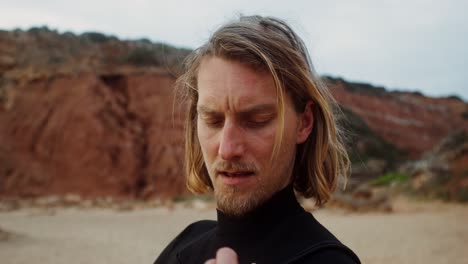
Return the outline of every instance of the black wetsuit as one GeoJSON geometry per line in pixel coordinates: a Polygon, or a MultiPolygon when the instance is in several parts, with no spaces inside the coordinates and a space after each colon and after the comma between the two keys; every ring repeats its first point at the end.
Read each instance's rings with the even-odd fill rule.
{"type": "Polygon", "coordinates": [[[240,218],[230,217],[218,211],[218,221],[199,221],[190,225],[170,243],[153,264],[170,264],[174,263],[185,264],[189,263],[202,264],[207,260],[215,257],[217,249],[227,246],[235,250],[238,255],[240,264],[249,264],[253,263],[260,264],[307,263],[348,264],[360,263],[358,257],[348,248],[341,243],[309,213],[304,210],[297,201],[292,186],[288,187],[274,195],[269,201],[252,212],[240,218]]]}

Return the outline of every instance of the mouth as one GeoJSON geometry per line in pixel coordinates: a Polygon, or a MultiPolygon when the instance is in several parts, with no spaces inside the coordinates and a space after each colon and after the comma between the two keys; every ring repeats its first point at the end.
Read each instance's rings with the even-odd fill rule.
{"type": "Polygon", "coordinates": [[[232,178],[241,177],[249,177],[254,175],[254,172],[250,171],[221,171],[220,170],[219,175],[226,177],[232,178]]]}
{"type": "Polygon", "coordinates": [[[238,186],[236,187],[246,186],[252,183],[252,179],[254,179],[254,177],[252,177],[256,174],[252,171],[219,171],[218,174],[220,182],[225,185],[232,186],[238,186]]]}

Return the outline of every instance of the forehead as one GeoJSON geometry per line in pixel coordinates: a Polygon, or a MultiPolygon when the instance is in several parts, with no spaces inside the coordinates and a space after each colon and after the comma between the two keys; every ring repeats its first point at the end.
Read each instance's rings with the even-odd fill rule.
{"type": "Polygon", "coordinates": [[[198,101],[198,105],[203,105],[213,107],[217,107],[238,108],[247,107],[253,104],[275,103],[277,95],[274,81],[272,76],[269,72],[255,70],[248,66],[239,62],[216,57],[208,57],[203,59],[200,65],[197,78],[197,87],[199,96],[198,101]]]}

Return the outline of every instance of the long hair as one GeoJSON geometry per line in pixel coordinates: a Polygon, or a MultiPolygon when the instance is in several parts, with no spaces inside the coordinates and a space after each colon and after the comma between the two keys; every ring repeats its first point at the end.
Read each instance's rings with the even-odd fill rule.
{"type": "Polygon", "coordinates": [[[294,189],[305,197],[313,197],[318,205],[326,203],[336,187],[338,176],[346,177],[349,171],[350,163],[336,118],[339,111],[336,103],[330,94],[327,88],[314,70],[306,48],[300,37],[283,21],[277,18],[256,16],[242,16],[237,20],[226,24],[215,31],[206,43],[196,50],[185,60],[185,73],[179,77],[175,85],[181,100],[188,102],[188,113],[186,117],[185,152],[185,168],[187,176],[187,188],[194,193],[205,193],[211,191],[213,187],[203,157],[196,131],[197,123],[197,111],[198,93],[197,80],[198,72],[202,59],[210,56],[214,56],[240,62],[256,70],[269,72],[272,76],[276,87],[278,115],[278,126],[272,156],[272,161],[277,158],[283,134],[284,118],[285,96],[291,96],[296,113],[303,112],[308,101],[313,101],[312,108],[314,120],[314,125],[311,133],[305,142],[297,146],[293,175],[293,181],[294,189]]]}

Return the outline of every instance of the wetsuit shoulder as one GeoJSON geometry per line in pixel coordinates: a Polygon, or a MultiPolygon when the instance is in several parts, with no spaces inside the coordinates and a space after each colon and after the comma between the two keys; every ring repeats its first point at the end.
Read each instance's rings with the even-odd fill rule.
{"type": "Polygon", "coordinates": [[[181,251],[181,250],[207,232],[213,229],[217,225],[216,221],[207,220],[203,220],[192,223],[188,226],[167,246],[162,252],[159,257],[155,260],[154,264],[159,264],[178,263],[177,258],[177,253],[181,251]]]}

